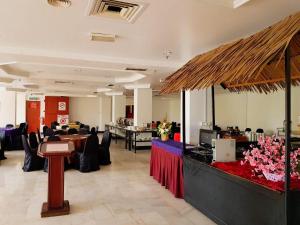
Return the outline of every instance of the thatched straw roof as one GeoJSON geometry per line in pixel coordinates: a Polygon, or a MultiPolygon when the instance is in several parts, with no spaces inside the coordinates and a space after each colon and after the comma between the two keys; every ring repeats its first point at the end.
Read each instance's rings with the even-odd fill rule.
{"type": "Polygon", "coordinates": [[[292,81],[293,85],[300,85],[300,11],[297,14],[293,15],[258,33],[249,37],[235,41],[235,42],[223,45],[213,50],[195,57],[173,74],[167,77],[162,88],[161,93],[168,93],[177,92],[181,90],[189,90],[207,88],[213,85],[224,85],[231,91],[253,91],[266,93],[284,88],[284,53],[286,48],[290,43],[291,51],[291,59],[292,81]]]}

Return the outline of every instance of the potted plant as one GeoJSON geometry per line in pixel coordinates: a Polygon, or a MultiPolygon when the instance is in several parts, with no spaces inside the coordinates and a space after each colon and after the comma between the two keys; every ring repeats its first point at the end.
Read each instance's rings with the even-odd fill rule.
{"type": "Polygon", "coordinates": [[[172,127],[171,123],[167,122],[163,122],[161,123],[160,123],[157,129],[158,134],[160,134],[161,138],[162,141],[166,141],[169,140],[169,135],[171,131],[171,127],[172,127]]]}
{"type": "MultiPolygon", "coordinates": [[[[244,152],[244,159],[241,164],[249,163],[253,167],[253,171],[254,175],[261,177],[263,176],[267,179],[275,182],[280,181],[284,181],[285,173],[285,142],[283,138],[267,137],[261,137],[258,141],[258,147],[253,147],[249,150],[244,152]]],[[[300,174],[297,170],[298,162],[298,158],[300,154],[300,149],[296,149],[290,153],[291,169],[291,176],[293,177],[300,178],[300,174]]]]}

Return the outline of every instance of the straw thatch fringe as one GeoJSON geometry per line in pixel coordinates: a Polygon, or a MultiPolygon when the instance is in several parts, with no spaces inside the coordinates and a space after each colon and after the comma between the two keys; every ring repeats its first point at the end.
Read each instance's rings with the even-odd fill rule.
{"type": "Polygon", "coordinates": [[[167,77],[162,88],[161,93],[165,94],[175,92],[182,90],[189,90],[207,88],[213,85],[218,85],[222,84],[228,87],[229,91],[251,91],[267,93],[284,88],[284,52],[289,44],[291,48],[291,61],[292,65],[293,85],[300,85],[300,72],[298,68],[300,68],[300,12],[299,12],[258,33],[247,38],[223,45],[218,48],[195,57],[173,74],[167,77]]]}

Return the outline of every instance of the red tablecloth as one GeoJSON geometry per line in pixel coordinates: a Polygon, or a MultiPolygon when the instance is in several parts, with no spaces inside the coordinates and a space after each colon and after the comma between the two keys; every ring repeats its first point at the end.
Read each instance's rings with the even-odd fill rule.
{"type": "MultiPolygon", "coordinates": [[[[237,162],[228,162],[224,163],[220,162],[213,163],[212,166],[221,170],[222,170],[227,173],[241,177],[253,182],[264,186],[273,190],[284,192],[284,182],[278,182],[268,181],[266,178],[262,177],[253,176],[252,169],[253,169],[250,165],[246,164],[247,165],[241,165],[240,161],[235,161],[237,162]]],[[[292,178],[291,181],[291,190],[300,190],[300,180],[296,179],[297,178],[292,178]]]]}
{"type": "Polygon", "coordinates": [[[183,181],[183,164],[182,157],[167,150],[160,146],[160,147],[152,143],[151,157],[150,164],[150,175],[173,193],[175,197],[179,198],[183,198],[184,194],[183,181]]]}

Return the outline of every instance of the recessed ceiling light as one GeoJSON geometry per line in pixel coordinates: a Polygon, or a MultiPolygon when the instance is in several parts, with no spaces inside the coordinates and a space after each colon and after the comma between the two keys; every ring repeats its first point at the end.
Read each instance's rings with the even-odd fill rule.
{"type": "Polygon", "coordinates": [[[116,39],[116,35],[115,34],[111,34],[97,33],[92,32],[91,35],[91,40],[94,41],[110,42],[115,42],[116,39]]]}
{"type": "Polygon", "coordinates": [[[99,93],[100,92],[107,92],[113,90],[109,88],[97,88],[97,92],[99,93]]]}
{"type": "Polygon", "coordinates": [[[55,7],[60,7],[67,8],[71,6],[71,1],[69,0],[48,0],[48,4],[49,4],[55,7]]]}
{"type": "Polygon", "coordinates": [[[118,96],[123,95],[123,92],[106,92],[105,95],[110,96],[118,96]]]}

